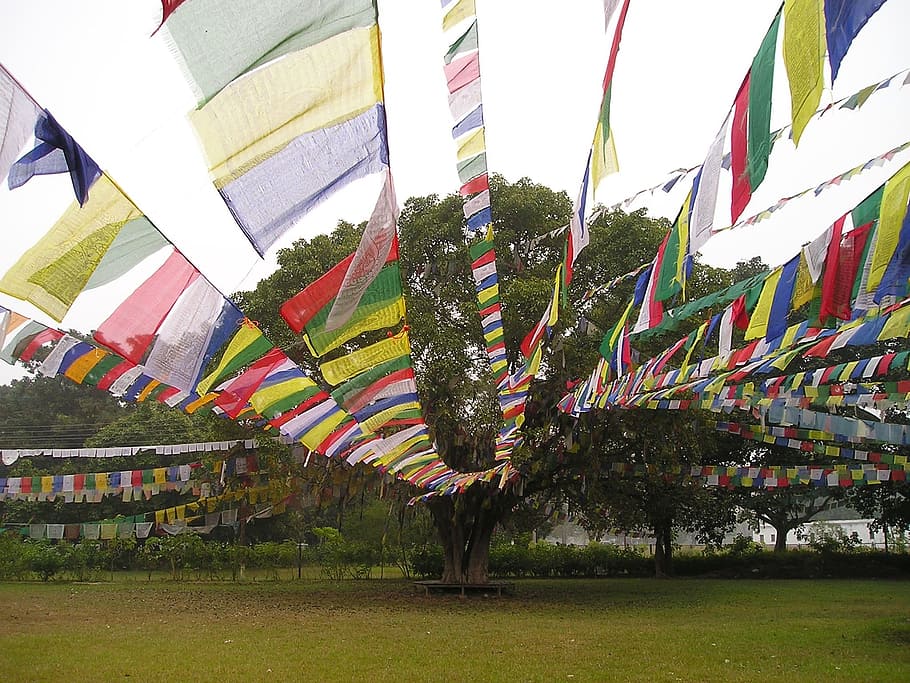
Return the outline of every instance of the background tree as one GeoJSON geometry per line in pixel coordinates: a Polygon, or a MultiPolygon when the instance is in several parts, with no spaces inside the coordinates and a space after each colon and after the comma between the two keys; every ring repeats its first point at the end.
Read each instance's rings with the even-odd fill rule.
{"type": "MultiPolygon", "coordinates": [[[[501,419],[495,389],[487,365],[464,234],[461,197],[432,195],[407,200],[399,222],[400,256],[413,357],[422,406],[440,455],[448,465],[459,471],[475,471],[492,466],[494,441],[501,419]]],[[[559,326],[549,343],[540,380],[533,384],[523,429],[526,439],[513,458],[523,474],[522,491],[497,492],[494,488],[477,484],[458,496],[432,498],[428,504],[443,546],[445,558],[444,581],[480,583],[486,580],[489,546],[493,530],[520,504],[527,511],[551,509],[564,487],[580,500],[579,491],[597,477],[607,452],[600,442],[622,427],[623,419],[603,420],[598,415],[579,423],[555,409],[570,382],[588,374],[596,362],[603,332],[616,321],[632,294],[635,283],[632,279],[581,306],[562,309],[559,326]]],[[[551,297],[555,270],[562,258],[565,232],[550,233],[567,224],[571,206],[568,197],[525,179],[510,183],[495,175],[491,181],[494,208],[497,260],[506,343],[513,365],[517,364],[520,342],[540,317],[551,297]]],[[[298,241],[278,254],[279,270],[251,292],[237,294],[238,304],[304,367],[315,365],[277,315],[281,304],[357,248],[359,229],[341,222],[331,236],[298,241]]],[[[582,293],[650,261],[670,224],[647,218],[642,210],[628,215],[617,211],[601,213],[590,227],[591,242],[577,262],[569,300],[578,301],[582,293]]],[[[687,417],[668,417],[657,426],[650,413],[637,419],[657,450],[669,442],[659,429],[688,430],[687,417]]],[[[717,283],[723,271],[706,271],[693,286],[694,295],[717,283]]],[[[614,455],[629,444],[615,437],[614,455]]],[[[326,357],[349,352],[348,345],[326,357]]],[[[682,460],[695,462],[695,450],[682,460]]]]}
{"type": "Polygon", "coordinates": [[[0,386],[0,448],[9,449],[50,448],[82,448],[86,439],[128,411],[114,396],[91,387],[80,385],[62,377],[46,377],[38,375],[14,380],[7,386],[0,386]]]}
{"type": "MultiPolygon", "coordinates": [[[[757,527],[757,522],[764,522],[775,529],[774,552],[785,552],[787,548],[787,537],[789,532],[814,519],[834,501],[843,498],[845,490],[837,487],[821,488],[798,484],[774,489],[741,489],[736,492],[737,502],[745,512],[745,518],[757,527]]],[[[802,465],[831,466],[832,458],[817,454],[808,453],[773,445],[747,448],[747,454],[740,464],[752,467],[766,467],[772,465],[802,465]]]]}

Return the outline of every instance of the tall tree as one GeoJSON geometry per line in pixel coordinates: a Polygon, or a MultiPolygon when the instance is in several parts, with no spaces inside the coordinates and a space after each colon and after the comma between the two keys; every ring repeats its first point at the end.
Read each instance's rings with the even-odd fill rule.
{"type": "MultiPolygon", "coordinates": [[[[494,441],[501,419],[494,385],[488,367],[476,305],[459,196],[432,196],[408,199],[399,220],[400,254],[414,362],[422,405],[438,451],[448,465],[459,471],[477,471],[493,464],[494,441]]],[[[513,457],[523,476],[521,491],[497,492],[494,486],[475,485],[460,495],[432,498],[429,504],[445,553],[444,581],[477,583],[486,581],[489,546],[493,530],[521,502],[541,505],[558,499],[560,488],[577,489],[604,452],[600,442],[612,422],[595,418],[577,423],[555,409],[568,384],[589,373],[597,358],[603,330],[618,318],[632,294],[635,280],[629,280],[580,307],[568,306],[561,311],[559,327],[548,346],[541,378],[533,384],[523,429],[525,440],[513,457]]],[[[568,197],[524,179],[512,184],[496,176],[492,181],[497,259],[506,343],[513,364],[519,362],[519,345],[552,298],[554,273],[561,259],[565,234],[553,231],[567,224],[571,207],[568,197]]],[[[302,364],[314,369],[314,362],[287,332],[277,313],[280,305],[356,248],[358,229],[341,222],[331,236],[299,241],[278,255],[280,270],[252,291],[238,294],[239,304],[302,364]]],[[[650,261],[669,224],[647,218],[643,213],[603,212],[590,227],[591,243],[577,262],[569,300],[579,301],[582,293],[650,261]]],[[[654,443],[667,444],[666,437],[655,434],[654,443]]]]}

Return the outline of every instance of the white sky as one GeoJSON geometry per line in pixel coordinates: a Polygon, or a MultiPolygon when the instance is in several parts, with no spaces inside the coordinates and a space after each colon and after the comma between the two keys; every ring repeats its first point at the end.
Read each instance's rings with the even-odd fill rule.
{"type": "MultiPolygon", "coordinates": [[[[273,259],[261,260],[245,240],[208,180],[205,164],[185,116],[194,101],[160,35],[150,38],[160,15],[159,0],[0,0],[0,61],[118,183],[149,218],[225,294],[249,287],[273,268],[273,259]]],[[[669,170],[700,164],[738,89],[780,0],[633,0],[615,73],[611,117],[622,171],[601,185],[596,200],[610,205],[663,180],[669,170]]],[[[609,41],[603,28],[602,0],[477,0],[489,168],[514,181],[523,176],[576,195],[593,135],[609,41]]],[[[400,202],[413,195],[454,192],[459,187],[441,59],[449,42],[441,34],[441,13],[438,0],[379,0],[392,166],[400,202]]],[[[777,143],[766,181],[745,211],[745,217],[910,139],[910,85],[877,93],[860,111],[835,111],[808,126],[798,152],[787,139],[777,143]]],[[[771,263],[781,262],[910,159],[907,153],[882,169],[875,169],[813,199],[797,202],[754,228],[716,237],[703,251],[710,262],[726,266],[758,254],[771,263]]],[[[823,105],[910,66],[910,0],[889,0],[864,29],[844,60],[834,92],[824,93],[823,105]]],[[[36,178],[13,194],[0,189],[0,222],[4,237],[0,269],[5,270],[57,219],[69,198],[52,192],[60,178],[36,178]]],[[[338,219],[366,220],[379,189],[378,178],[355,183],[308,216],[270,252],[298,238],[331,231],[338,219]]],[[[87,329],[110,313],[110,291],[82,299],[63,323],[87,329]]],[[[778,66],[773,128],[789,122],[789,103],[783,69],[778,66]]],[[[658,192],[651,202],[652,215],[674,216],[684,196],[682,184],[669,196],[658,192]]],[[[27,305],[0,294],[0,304],[43,318],[27,305]]]]}

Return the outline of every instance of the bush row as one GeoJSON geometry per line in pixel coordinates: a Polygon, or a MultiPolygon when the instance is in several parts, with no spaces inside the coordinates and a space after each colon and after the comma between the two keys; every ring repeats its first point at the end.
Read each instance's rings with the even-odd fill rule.
{"type": "MultiPolygon", "coordinates": [[[[279,569],[298,566],[298,551],[304,565],[318,568],[321,576],[329,579],[366,578],[381,561],[398,564],[406,577],[439,578],[443,569],[443,552],[437,544],[410,548],[405,563],[401,557],[381,557],[378,547],[345,540],[333,529],[320,530],[319,543],[300,549],[294,541],[260,543],[249,546],[206,541],[195,535],[152,538],[138,542],[134,539],[87,540],[74,544],[0,535],[0,580],[47,580],[57,577],[79,580],[96,580],[111,572],[131,569],[165,573],[175,580],[188,579],[238,578],[247,569],[257,569],[277,580],[279,569]]],[[[677,576],[712,576],[728,578],[813,578],[817,577],[860,578],[893,578],[910,576],[910,554],[862,550],[768,552],[755,547],[735,546],[722,552],[676,554],[672,569],[677,576]]],[[[596,544],[581,547],[539,543],[530,545],[494,545],[490,552],[489,575],[494,578],[648,577],[654,575],[654,560],[638,548],[596,544]]]]}
{"type": "MultiPolygon", "coordinates": [[[[838,578],[905,577],[910,575],[910,553],[897,554],[871,550],[840,550],[836,552],[805,550],[776,553],[755,548],[735,548],[722,552],[676,554],[672,560],[673,573],[678,576],[713,576],[729,578],[799,578],[834,577],[838,578]]],[[[489,575],[494,578],[648,577],[654,575],[654,559],[636,547],[624,547],[592,543],[587,546],[571,546],[540,543],[526,547],[515,545],[494,546],[490,552],[489,575]]],[[[413,557],[414,573],[423,578],[438,578],[443,571],[443,552],[440,546],[428,546],[413,557]]]]}
{"type": "Polygon", "coordinates": [[[228,572],[235,580],[243,569],[265,570],[277,578],[277,569],[298,566],[298,556],[304,565],[319,567],[322,576],[335,579],[369,576],[370,569],[380,561],[379,550],[362,544],[345,542],[340,539],[298,549],[298,544],[292,541],[260,543],[248,546],[204,540],[193,533],[169,537],[153,537],[140,542],[135,539],[85,540],[75,543],[24,539],[11,535],[0,535],[0,580],[47,580],[58,577],[81,581],[101,578],[106,573],[127,570],[144,570],[148,572],[166,572],[174,580],[190,578],[220,578],[228,572]]]}

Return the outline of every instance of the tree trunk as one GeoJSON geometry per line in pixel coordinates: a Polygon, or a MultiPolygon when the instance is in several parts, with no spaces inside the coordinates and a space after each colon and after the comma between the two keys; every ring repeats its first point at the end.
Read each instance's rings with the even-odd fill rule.
{"type": "Polygon", "coordinates": [[[775,539],[774,552],[778,553],[787,551],[787,536],[790,530],[789,526],[775,526],[776,537],[775,539]]]}
{"type": "Polygon", "coordinates": [[[654,530],[655,538],[655,551],[654,555],[655,565],[655,574],[657,578],[668,578],[672,576],[672,523],[662,523],[655,526],[654,530]]]}
{"type": "Polygon", "coordinates": [[[512,508],[515,499],[503,494],[498,494],[491,498],[486,488],[478,491],[471,490],[458,496],[439,496],[431,500],[428,505],[443,547],[444,564],[441,582],[451,584],[484,584],[488,582],[490,543],[496,526],[512,508]]]}

